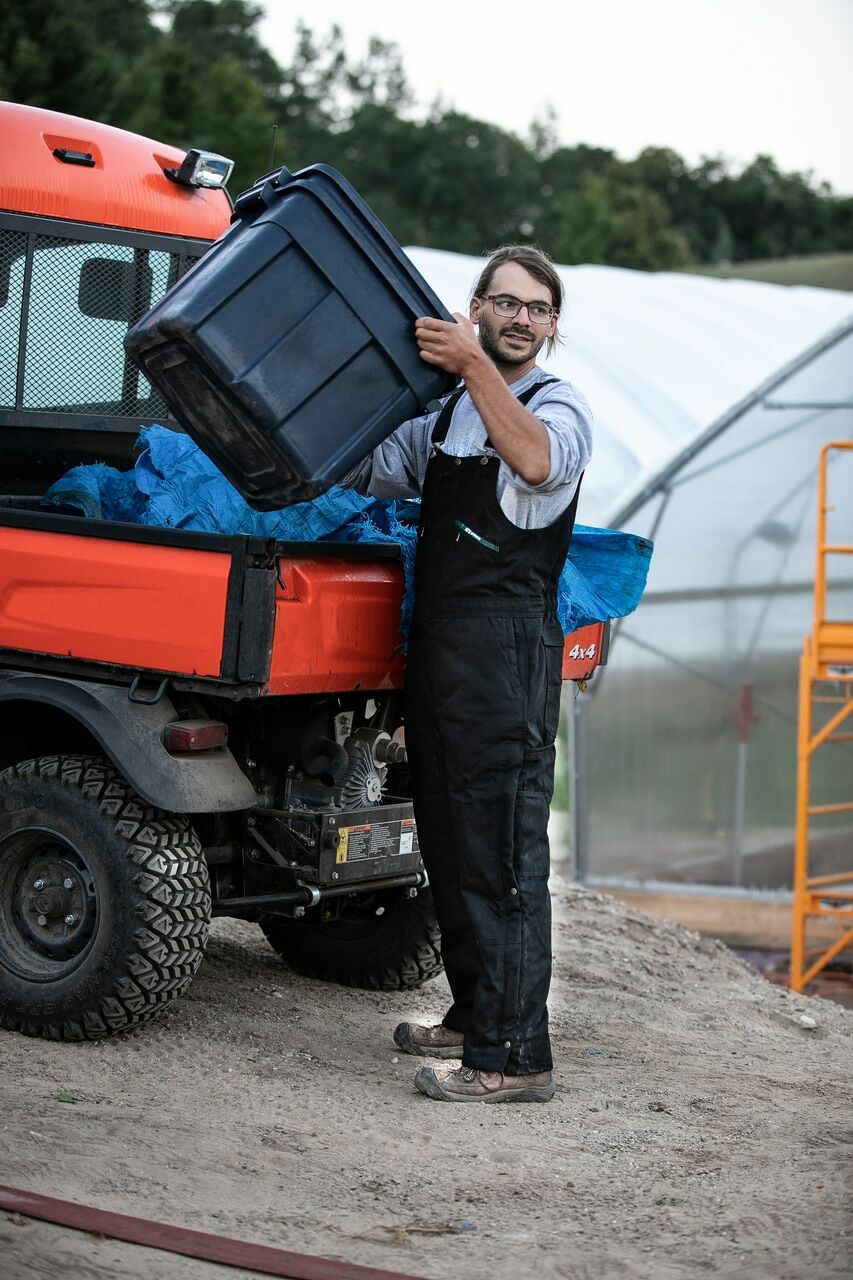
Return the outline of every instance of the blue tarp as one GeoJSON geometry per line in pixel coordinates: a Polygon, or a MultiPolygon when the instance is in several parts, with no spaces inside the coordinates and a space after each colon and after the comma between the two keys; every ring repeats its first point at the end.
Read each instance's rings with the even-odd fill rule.
{"type": "MultiPolygon", "coordinates": [[[[139,440],[141,452],[133,470],[122,473],[101,463],[76,467],[49,489],[42,502],[45,507],[71,510],[92,518],[203,532],[250,535],[281,540],[398,543],[401,549],[406,581],[401,629],[407,635],[414,602],[414,564],[419,503],[370,499],[336,486],[314,500],[266,513],[254,511],[189,437],[157,425],[142,429],[139,440]]],[[[653,543],[637,535],[577,525],[558,587],[558,615],[566,634],[586,624],[625,616],[635,609],[644,590],[653,543]]]]}

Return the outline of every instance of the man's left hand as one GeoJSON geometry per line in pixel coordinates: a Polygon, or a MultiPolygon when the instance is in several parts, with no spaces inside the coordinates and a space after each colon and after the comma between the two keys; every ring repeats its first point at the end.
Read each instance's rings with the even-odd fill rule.
{"type": "Polygon", "coordinates": [[[474,366],[487,357],[480,346],[474,326],[468,318],[459,313],[454,313],[455,322],[447,322],[430,317],[421,317],[416,321],[415,334],[421,357],[426,362],[439,367],[457,376],[465,378],[474,366]]]}

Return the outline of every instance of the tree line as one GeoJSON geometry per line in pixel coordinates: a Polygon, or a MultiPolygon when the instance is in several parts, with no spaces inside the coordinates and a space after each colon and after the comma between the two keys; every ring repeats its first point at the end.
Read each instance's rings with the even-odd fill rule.
{"type": "Polygon", "coordinates": [[[231,190],[240,191],[275,164],[295,169],[322,160],[344,173],[400,242],[477,254],[509,239],[541,243],[561,263],[589,262],[651,270],[853,249],[853,197],[841,197],[806,173],[783,173],[770,156],[760,155],[738,173],[718,157],[690,166],[672,149],[655,145],[626,161],[607,148],[558,145],[554,119],[534,120],[525,139],[438,102],[423,119],[415,117],[400,50],[375,37],[360,59],[347,56],[338,27],[319,37],[301,24],[291,65],[281,66],[261,42],[258,29],[263,12],[246,0],[27,0],[0,0],[0,97],[103,121],[180,146],[196,146],[226,154],[237,162],[231,190]]]}

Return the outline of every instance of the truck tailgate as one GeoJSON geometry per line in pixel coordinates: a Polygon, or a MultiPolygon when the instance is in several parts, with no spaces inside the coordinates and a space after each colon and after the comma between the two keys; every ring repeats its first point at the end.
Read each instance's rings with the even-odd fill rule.
{"type": "Polygon", "coordinates": [[[44,529],[0,527],[0,648],[144,668],[216,677],[221,668],[229,578],[233,560],[228,551],[159,545],[135,539],[84,536],[44,529]]]}

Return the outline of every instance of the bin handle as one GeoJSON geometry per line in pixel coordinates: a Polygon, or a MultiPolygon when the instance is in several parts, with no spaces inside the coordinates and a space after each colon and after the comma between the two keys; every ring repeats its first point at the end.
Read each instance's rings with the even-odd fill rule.
{"type": "Polygon", "coordinates": [[[285,165],[257,179],[254,185],[235,199],[232,222],[240,218],[251,218],[270,206],[275,196],[283,186],[293,180],[294,175],[285,165]]]}

